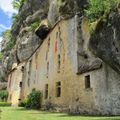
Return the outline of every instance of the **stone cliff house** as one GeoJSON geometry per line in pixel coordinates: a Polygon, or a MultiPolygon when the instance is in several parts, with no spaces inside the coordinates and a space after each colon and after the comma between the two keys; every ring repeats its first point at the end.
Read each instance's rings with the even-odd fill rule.
{"type": "Polygon", "coordinates": [[[42,103],[43,109],[50,107],[59,111],[68,111],[73,113],[102,114],[107,114],[116,115],[120,114],[120,91],[119,93],[120,87],[119,88],[120,80],[120,76],[111,68],[107,65],[100,59],[95,57],[91,52],[88,46],[89,42],[89,38],[90,36],[87,22],[85,18],[80,18],[76,16],[70,19],[64,20],[59,21],[49,33],[44,40],[42,44],[36,51],[28,60],[13,67],[12,71],[9,73],[8,82],[8,86],[9,96],[8,101],[12,102],[13,105],[18,105],[19,101],[24,99],[33,89],[40,90],[43,94],[42,103]]]}

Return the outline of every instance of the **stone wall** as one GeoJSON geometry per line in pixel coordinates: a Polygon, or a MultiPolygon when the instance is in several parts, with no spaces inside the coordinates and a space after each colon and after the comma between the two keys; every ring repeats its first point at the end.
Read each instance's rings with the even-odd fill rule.
{"type": "Polygon", "coordinates": [[[7,89],[9,93],[8,100],[8,102],[11,102],[13,106],[14,106],[18,105],[20,98],[21,89],[23,74],[23,68],[24,64],[22,64],[17,67],[13,68],[13,69],[9,75],[8,78],[8,84],[7,89]]]}
{"type": "Polygon", "coordinates": [[[59,111],[65,111],[74,113],[85,114],[93,114],[98,115],[96,114],[109,115],[118,115],[120,110],[119,101],[120,103],[119,96],[119,82],[120,76],[113,69],[108,66],[100,59],[95,57],[91,52],[88,47],[89,41],[89,33],[86,21],[84,18],[78,19],[76,15],[74,18],[67,20],[63,20],[58,23],[43,42],[42,44],[33,55],[26,63],[24,67],[24,73],[23,75],[20,69],[21,65],[17,67],[17,69],[11,72],[9,76],[13,75],[11,88],[7,90],[9,90],[9,94],[16,95],[17,96],[10,100],[14,103],[18,102],[18,94],[15,92],[20,90],[18,86],[19,83],[22,79],[22,87],[20,96],[22,101],[26,97],[34,88],[41,91],[43,95],[42,102],[43,109],[59,111]],[[61,87],[60,95],[57,91],[57,86],[58,82],[61,87]],[[48,94],[46,98],[46,84],[48,87],[48,94]],[[87,83],[85,82],[87,77],[87,83]]]}
{"type": "MultiPolygon", "coordinates": [[[[58,23],[50,34],[49,34],[40,47],[35,53],[29,60],[26,65],[25,70],[23,82],[22,98],[25,98],[32,90],[33,89],[40,90],[43,94],[43,98],[42,105],[43,105],[45,109],[54,109],[58,111],[66,111],[82,113],[93,113],[96,107],[95,108],[94,95],[94,86],[91,80],[91,85],[92,88],[88,89],[85,89],[85,82],[84,80],[86,75],[91,75],[91,79],[98,79],[98,75],[101,70],[98,70],[92,71],[86,74],[77,75],[78,71],[78,67],[79,61],[77,52],[78,50],[78,40],[79,40],[77,36],[79,31],[77,30],[78,26],[78,21],[77,16],[73,18],[68,20],[64,20],[58,23]],[[61,82],[61,97],[56,97],[56,84],[57,82],[61,82]],[[45,99],[45,85],[48,84],[48,97],[49,98],[45,99]],[[58,55],[60,55],[60,67],[58,71],[58,68],[58,55]]],[[[82,35],[81,32],[80,35],[82,35]]]]}

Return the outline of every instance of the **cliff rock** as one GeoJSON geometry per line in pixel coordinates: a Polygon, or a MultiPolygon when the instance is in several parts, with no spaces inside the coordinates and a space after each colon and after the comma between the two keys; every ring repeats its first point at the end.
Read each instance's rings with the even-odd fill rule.
{"type": "Polygon", "coordinates": [[[119,8],[116,8],[115,10],[108,15],[105,21],[104,20],[100,20],[97,25],[95,30],[96,31],[92,33],[90,40],[90,44],[89,46],[93,53],[100,58],[107,64],[111,66],[116,72],[120,73],[120,24],[119,26],[120,20],[120,13],[119,8]]]}

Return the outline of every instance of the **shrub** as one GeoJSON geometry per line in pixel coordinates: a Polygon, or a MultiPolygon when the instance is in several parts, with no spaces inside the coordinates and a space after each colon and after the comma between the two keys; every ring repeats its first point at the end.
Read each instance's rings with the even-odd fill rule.
{"type": "Polygon", "coordinates": [[[26,108],[35,109],[39,109],[41,106],[41,101],[42,95],[40,91],[37,91],[33,90],[27,97],[27,99],[26,108]]]}
{"type": "Polygon", "coordinates": [[[90,22],[96,21],[95,20],[100,18],[102,16],[108,14],[113,7],[119,2],[120,2],[120,0],[89,0],[89,5],[87,10],[85,10],[86,15],[88,18],[90,22]]]}
{"type": "Polygon", "coordinates": [[[12,106],[11,105],[11,103],[7,102],[0,102],[0,107],[12,106]]]}
{"type": "Polygon", "coordinates": [[[0,93],[0,101],[7,101],[8,96],[8,92],[5,90],[1,90],[0,93]]]}
{"type": "Polygon", "coordinates": [[[27,102],[28,101],[24,100],[22,101],[17,105],[20,107],[26,107],[27,102]]]}

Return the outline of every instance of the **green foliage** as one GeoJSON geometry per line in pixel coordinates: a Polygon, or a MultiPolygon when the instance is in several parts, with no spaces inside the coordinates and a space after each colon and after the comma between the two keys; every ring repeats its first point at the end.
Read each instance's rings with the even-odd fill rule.
{"type": "Polygon", "coordinates": [[[33,109],[39,109],[41,106],[41,101],[42,95],[40,91],[36,91],[34,89],[27,97],[27,99],[26,108],[33,109]]]}
{"type": "MultiPolygon", "coordinates": [[[[12,0],[12,2],[13,8],[17,10],[17,11],[20,10],[20,9],[27,0],[12,0]]],[[[12,19],[13,17],[13,24],[15,24],[19,21],[20,17],[20,14],[18,12],[17,14],[13,14],[12,19]]]]}
{"type": "Polygon", "coordinates": [[[30,30],[28,31],[33,31],[39,26],[40,22],[38,21],[35,22],[30,25],[30,30]]]}
{"type": "MultiPolygon", "coordinates": [[[[2,52],[11,50],[14,46],[15,45],[15,41],[12,36],[11,30],[6,30],[6,31],[2,33],[2,37],[8,40],[7,45],[6,43],[6,47],[3,51],[2,49],[2,52]]],[[[1,55],[1,57],[2,57],[2,56],[1,55]]]]}
{"type": "Polygon", "coordinates": [[[119,2],[120,2],[120,0],[89,0],[89,5],[87,10],[85,10],[86,15],[88,18],[90,22],[94,22],[95,20],[100,18],[102,16],[108,14],[113,7],[119,2]]]}
{"type": "Polygon", "coordinates": [[[24,100],[20,102],[18,106],[21,107],[26,107],[27,101],[28,100],[24,100]]]}
{"type": "Polygon", "coordinates": [[[12,3],[14,9],[19,10],[20,8],[24,3],[25,2],[28,0],[13,0],[12,3]]]}
{"type": "Polygon", "coordinates": [[[5,102],[0,102],[0,107],[12,106],[11,105],[11,103],[5,102]]]}
{"type": "Polygon", "coordinates": [[[20,19],[20,15],[18,14],[13,14],[12,18],[13,20],[13,24],[16,24],[19,20],[20,19]]]}
{"type": "Polygon", "coordinates": [[[5,90],[1,90],[0,93],[0,101],[7,101],[8,96],[8,92],[5,90]]]}
{"type": "Polygon", "coordinates": [[[0,52],[0,59],[1,61],[3,57],[3,53],[1,52],[0,52]]]}
{"type": "Polygon", "coordinates": [[[0,35],[3,37],[11,38],[12,37],[11,32],[11,30],[7,30],[5,31],[0,35]]]}

